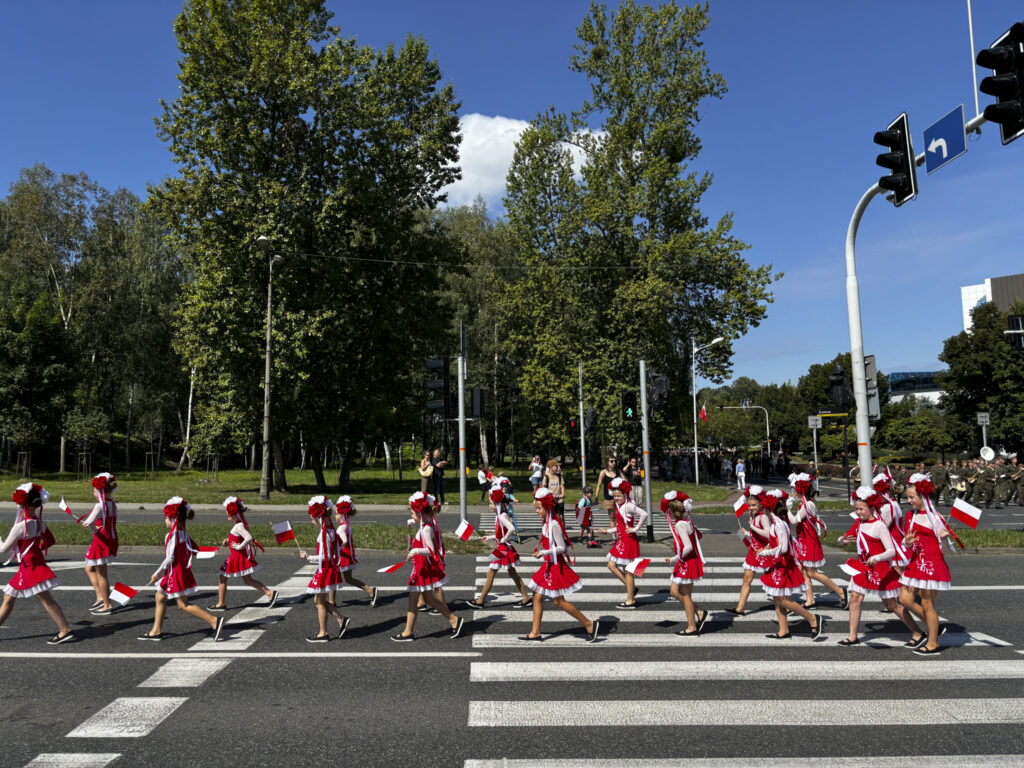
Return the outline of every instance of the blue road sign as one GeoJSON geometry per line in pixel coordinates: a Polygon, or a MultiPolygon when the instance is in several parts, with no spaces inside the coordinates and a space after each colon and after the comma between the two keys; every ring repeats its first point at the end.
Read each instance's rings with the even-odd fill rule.
{"type": "Polygon", "coordinates": [[[941,168],[967,151],[963,104],[961,105],[924,130],[924,141],[926,156],[926,168],[928,175],[941,168]]]}

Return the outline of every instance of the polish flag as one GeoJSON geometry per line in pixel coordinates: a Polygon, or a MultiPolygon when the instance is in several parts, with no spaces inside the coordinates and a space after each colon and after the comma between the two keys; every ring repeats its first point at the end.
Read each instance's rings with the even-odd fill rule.
{"type": "MultiPolygon", "coordinates": [[[[58,505],[59,508],[74,518],[74,514],[69,506],[66,502],[64,498],[62,497],[58,505]]],[[[76,518],[76,522],[80,523],[84,519],[86,515],[76,518]]]]}
{"type": "Polygon", "coordinates": [[[734,508],[736,517],[739,518],[749,510],[749,506],[745,498],[741,496],[734,504],[734,508]]]}
{"type": "Polygon", "coordinates": [[[280,544],[290,540],[295,540],[295,535],[289,522],[285,520],[285,522],[273,524],[273,531],[275,535],[277,543],[280,544]]]}
{"type": "Polygon", "coordinates": [[[393,565],[382,568],[377,570],[378,573],[393,573],[397,571],[403,567],[408,561],[403,561],[393,565]]]}
{"type": "Polygon", "coordinates": [[[209,559],[213,558],[219,547],[207,547],[199,546],[196,555],[195,554],[196,559],[209,559]]]}
{"type": "Polygon", "coordinates": [[[652,560],[644,558],[637,558],[629,563],[626,567],[627,571],[634,574],[638,578],[643,576],[643,574],[652,560]]]}
{"type": "Polygon", "coordinates": [[[961,499],[957,499],[954,503],[951,510],[951,516],[960,522],[973,529],[977,528],[981,515],[981,509],[966,502],[961,499]]]}
{"type": "Polygon", "coordinates": [[[110,599],[122,605],[126,604],[128,601],[138,594],[138,590],[132,588],[117,581],[109,594],[110,599]]]}
{"type": "Polygon", "coordinates": [[[700,410],[699,415],[702,422],[707,422],[706,401],[705,401],[700,410]]]}
{"type": "Polygon", "coordinates": [[[471,537],[474,531],[474,527],[466,521],[462,521],[455,532],[458,537],[464,541],[468,541],[471,537]]]}
{"type": "Polygon", "coordinates": [[[851,576],[855,576],[859,574],[870,572],[870,566],[859,560],[851,558],[840,565],[840,569],[845,573],[851,576]]]}

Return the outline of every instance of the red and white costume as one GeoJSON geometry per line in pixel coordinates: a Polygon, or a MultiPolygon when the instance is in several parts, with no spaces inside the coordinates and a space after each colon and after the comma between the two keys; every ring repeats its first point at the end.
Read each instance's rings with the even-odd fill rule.
{"type": "Polygon", "coordinates": [[[492,541],[496,542],[496,548],[492,551],[489,569],[499,571],[507,571],[509,567],[514,567],[519,563],[520,557],[517,551],[510,541],[517,531],[508,512],[503,493],[500,489],[492,489],[491,497],[496,509],[494,536],[484,537],[484,541],[492,541]]]}
{"type": "Polygon", "coordinates": [[[255,557],[255,541],[249,529],[245,515],[246,506],[239,498],[231,496],[223,502],[227,515],[239,517],[239,522],[235,523],[228,536],[229,555],[220,568],[220,572],[223,576],[231,578],[249,575],[260,569],[255,557]]]}
{"type": "Polygon", "coordinates": [[[904,545],[908,552],[910,562],[904,571],[900,580],[903,585],[914,588],[945,591],[951,588],[951,576],[942,551],[942,542],[939,535],[942,531],[950,532],[948,527],[932,506],[931,497],[934,491],[934,487],[928,475],[916,473],[908,479],[908,485],[913,486],[924,503],[925,509],[921,511],[911,509],[906,526],[906,535],[914,534],[917,538],[911,546],[904,545]]]}
{"type": "Polygon", "coordinates": [[[762,552],[763,556],[770,559],[770,564],[760,576],[764,591],[771,597],[790,597],[803,591],[805,587],[804,577],[796,562],[791,544],[789,527],[787,523],[774,516],[769,531],[769,547],[762,552]]]}
{"type": "Polygon", "coordinates": [[[114,561],[118,552],[117,517],[117,504],[108,496],[116,486],[116,480],[108,473],[102,473],[94,478],[92,482],[97,501],[89,515],[81,523],[93,530],[93,538],[85,554],[85,563],[90,566],[106,565],[114,561]]]}
{"type": "MultiPolygon", "coordinates": [[[[763,509],[759,513],[750,515],[749,524],[750,540],[745,539],[748,549],[743,565],[744,569],[752,571],[756,574],[762,574],[772,562],[767,558],[758,556],[756,552],[769,546],[769,539],[771,524],[771,516],[766,514],[763,509]]],[[[743,490],[746,497],[754,496],[760,499],[764,494],[764,490],[761,486],[753,485],[743,490]]]]}
{"type": "Polygon", "coordinates": [[[789,521],[794,527],[793,547],[798,564],[804,567],[816,569],[824,566],[826,561],[819,536],[826,531],[826,526],[817,513],[817,508],[813,501],[807,499],[805,494],[809,491],[811,481],[809,475],[801,473],[792,476],[792,483],[795,493],[792,498],[794,502],[799,502],[799,508],[794,512],[787,503],[789,521]]]}
{"type": "Polygon", "coordinates": [[[408,583],[408,591],[413,592],[427,592],[441,587],[449,581],[445,571],[445,551],[439,526],[434,516],[426,517],[426,510],[434,504],[433,497],[420,492],[409,498],[410,506],[420,517],[419,529],[411,544],[410,552],[413,556],[413,570],[408,583]]]}
{"type": "Polygon", "coordinates": [[[165,538],[165,558],[153,575],[151,581],[157,581],[157,590],[170,599],[193,594],[198,590],[191,568],[192,557],[198,550],[187,532],[185,526],[186,514],[189,508],[188,503],[180,497],[172,497],[164,507],[164,517],[174,518],[175,522],[165,538]]]}
{"type": "Polygon", "coordinates": [[[317,496],[310,499],[308,503],[309,515],[321,526],[317,538],[317,554],[308,556],[306,561],[319,566],[307,587],[307,594],[323,594],[335,591],[341,586],[342,578],[340,569],[341,555],[340,541],[334,528],[331,519],[334,509],[333,503],[323,496],[317,496]]]}
{"type": "MultiPolygon", "coordinates": [[[[567,596],[581,589],[583,585],[579,577],[572,568],[566,554],[568,550],[568,537],[561,521],[553,512],[553,508],[548,508],[542,528],[541,539],[537,553],[545,562],[533,575],[529,585],[532,591],[551,598],[567,596]]],[[[539,493],[548,489],[539,489],[539,493]]]]}
{"type": "Polygon", "coordinates": [[[699,542],[701,535],[697,530],[690,519],[684,518],[675,521],[671,528],[675,550],[675,554],[671,561],[674,566],[671,581],[677,584],[693,584],[699,582],[704,574],[705,560],[702,553],[699,542]]]}
{"type": "MultiPolygon", "coordinates": [[[[42,518],[41,509],[37,517],[31,516],[24,504],[26,497],[33,484],[29,483],[18,487],[13,498],[17,506],[16,521],[0,548],[0,556],[13,549],[19,568],[11,580],[4,588],[4,593],[15,598],[27,598],[58,587],[59,582],[52,570],[46,564],[45,550],[53,543],[53,538],[42,518]]],[[[48,501],[48,493],[37,486],[44,504],[48,501]]]]}
{"type": "Polygon", "coordinates": [[[621,478],[616,478],[609,483],[611,488],[622,492],[626,498],[622,505],[615,504],[616,515],[615,519],[617,539],[607,556],[608,560],[620,566],[624,566],[641,557],[639,538],[637,532],[644,524],[647,518],[646,510],[639,509],[629,498],[632,488],[628,482],[621,478]]]}
{"type": "Polygon", "coordinates": [[[355,555],[353,530],[349,518],[349,513],[352,507],[350,496],[341,496],[336,503],[336,511],[342,519],[336,532],[340,541],[340,550],[339,571],[343,573],[353,570],[358,561],[355,555]]]}
{"type": "Polygon", "coordinates": [[[899,576],[890,566],[896,555],[896,548],[885,522],[877,516],[866,522],[861,522],[857,528],[857,549],[861,560],[870,566],[868,573],[858,573],[852,579],[849,585],[849,590],[867,596],[875,596],[882,600],[898,597],[900,592],[899,576]]]}

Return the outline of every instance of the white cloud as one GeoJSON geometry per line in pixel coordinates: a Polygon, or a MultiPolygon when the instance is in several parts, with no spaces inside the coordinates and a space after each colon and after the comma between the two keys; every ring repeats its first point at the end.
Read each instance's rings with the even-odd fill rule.
{"type": "Polygon", "coordinates": [[[521,134],[529,125],[528,121],[500,116],[488,116],[475,113],[462,116],[460,121],[462,136],[459,163],[462,170],[462,179],[446,188],[450,205],[470,204],[478,195],[482,196],[491,209],[500,207],[505,188],[506,176],[514,154],[515,144],[521,134]]]}

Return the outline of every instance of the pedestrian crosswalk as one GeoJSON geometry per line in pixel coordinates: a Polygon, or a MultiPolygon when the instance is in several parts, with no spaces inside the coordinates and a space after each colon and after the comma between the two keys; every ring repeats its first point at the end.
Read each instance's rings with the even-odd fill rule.
{"type": "MultiPolygon", "coordinates": [[[[520,728],[561,728],[559,739],[540,742],[566,745],[562,756],[547,746],[531,760],[527,751],[503,758],[502,766],[646,765],[687,768],[745,765],[804,765],[800,754],[782,739],[764,741],[754,760],[708,758],[706,751],[682,748],[673,759],[665,759],[662,738],[675,745],[672,728],[699,727],[711,739],[717,728],[727,741],[738,727],[824,728],[819,744],[834,743],[824,735],[853,727],[878,736],[865,742],[879,754],[853,757],[814,750],[818,766],[893,766],[922,761],[926,764],[1000,768],[1024,763],[1024,755],[930,755],[929,728],[938,727],[965,753],[979,745],[966,737],[974,727],[1019,729],[1024,722],[1024,699],[1018,696],[1024,663],[1010,643],[945,618],[939,658],[919,658],[903,647],[909,636],[905,626],[876,602],[864,603],[859,647],[841,649],[836,643],[847,635],[849,614],[838,607],[830,593],[819,594],[817,615],[826,619],[825,636],[814,641],[804,618],[790,616],[791,639],[779,640],[766,636],[777,631],[775,611],[755,580],[745,616],[734,616],[723,609],[735,606],[742,581],[741,557],[708,557],[705,579],[695,587],[694,600],[710,614],[700,637],[680,637],[674,632],[687,626],[683,606],[668,594],[670,569],[656,560],[638,582],[637,609],[619,609],[626,588],[604,567],[604,556],[580,556],[574,565],[585,587],[568,598],[589,618],[601,621],[600,641],[586,644],[583,628],[569,615],[545,602],[541,643],[518,640],[529,631],[533,612],[510,607],[519,597],[511,591],[489,594],[485,608],[474,611],[473,619],[488,628],[473,635],[472,648],[484,654],[470,663],[467,725],[472,729],[508,730],[510,740],[522,741],[520,728]],[[591,743],[586,736],[593,727],[644,728],[645,739],[634,744],[633,759],[607,759],[600,754],[579,754],[591,743]],[[749,685],[763,681],[762,690],[795,684],[767,699],[750,695],[749,685]],[[650,760],[643,759],[644,744],[661,744],[650,760]],[[697,698],[677,695],[680,684],[689,693],[699,691],[697,698]],[[638,659],[636,649],[652,649],[638,659]],[[557,695],[571,689],[576,698],[557,695]]],[[[498,765],[488,754],[463,762],[469,768],[498,765]]],[[[476,586],[482,585],[489,557],[477,557],[476,586]]],[[[528,580],[534,565],[524,561],[520,573],[528,580]]]]}
{"type": "MultiPolygon", "coordinates": [[[[539,538],[542,522],[529,506],[521,509],[514,519],[517,529],[521,536],[535,536],[539,538]]],[[[653,524],[654,534],[657,538],[667,537],[671,535],[667,517],[655,510],[648,521],[653,524]]],[[[571,509],[566,509],[564,521],[567,531],[573,538],[577,546],[581,546],[576,540],[579,533],[579,526],[575,518],[575,512],[571,509]]],[[[493,511],[481,512],[480,519],[480,531],[488,535],[494,532],[495,524],[495,515],[493,511]]],[[[609,528],[609,523],[607,513],[599,507],[592,511],[594,529],[609,528]]],[[[607,537],[597,536],[608,544],[607,537]]]]}

